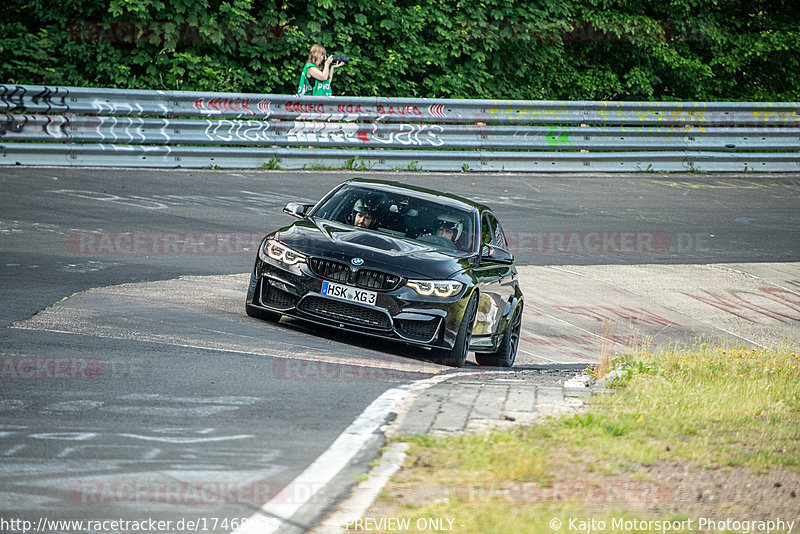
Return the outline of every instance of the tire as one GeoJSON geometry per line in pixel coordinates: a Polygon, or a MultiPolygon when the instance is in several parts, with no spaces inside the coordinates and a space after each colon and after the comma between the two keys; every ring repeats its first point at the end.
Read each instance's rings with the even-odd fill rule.
{"type": "Polygon", "coordinates": [[[465,309],[463,317],[452,349],[448,350],[442,350],[440,360],[443,364],[459,368],[464,366],[467,358],[473,328],[477,312],[478,299],[476,294],[473,294],[465,309]]]}
{"type": "Polygon", "coordinates": [[[523,303],[520,302],[507,326],[504,336],[496,352],[488,353],[476,353],[476,360],[478,364],[483,366],[504,367],[512,367],[514,363],[519,343],[522,319],[523,303]]]}
{"type": "Polygon", "coordinates": [[[281,314],[261,309],[251,305],[246,305],[246,312],[248,316],[276,323],[279,322],[282,316],[281,314]]]}

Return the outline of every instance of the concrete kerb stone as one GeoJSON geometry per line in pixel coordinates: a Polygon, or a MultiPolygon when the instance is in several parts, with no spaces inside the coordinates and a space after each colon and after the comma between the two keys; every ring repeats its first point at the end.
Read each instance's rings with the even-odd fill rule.
{"type": "Polygon", "coordinates": [[[624,378],[628,376],[629,371],[623,367],[619,369],[615,369],[611,371],[606,375],[601,378],[595,383],[594,388],[608,389],[605,387],[614,380],[624,378]]]}
{"type": "MultiPolygon", "coordinates": [[[[593,378],[574,370],[555,376],[534,372],[523,378],[524,372],[509,370],[484,373],[457,372],[447,379],[410,393],[397,410],[397,416],[381,429],[388,440],[399,439],[411,435],[426,435],[440,437],[507,429],[544,422],[547,418],[578,413],[586,406],[585,399],[595,394],[607,393],[615,391],[593,384],[593,378]],[[554,380],[560,382],[560,386],[553,385],[554,380]],[[504,380],[503,375],[515,377],[504,380]],[[482,405],[494,402],[495,406],[482,405]]],[[[379,462],[334,513],[312,531],[317,534],[341,533],[345,522],[363,517],[391,475],[402,466],[408,444],[403,442],[393,442],[381,456],[379,462]]]]}
{"type": "Polygon", "coordinates": [[[596,393],[605,392],[605,388],[599,389],[592,385],[593,378],[576,370],[556,370],[521,371],[517,370],[480,372],[457,372],[451,377],[423,390],[413,393],[405,400],[393,422],[386,427],[385,434],[390,439],[411,435],[426,434],[436,437],[457,434],[463,432],[473,433],[493,429],[508,429],[518,425],[533,424],[549,417],[577,412],[585,405],[584,399],[596,393]]]}

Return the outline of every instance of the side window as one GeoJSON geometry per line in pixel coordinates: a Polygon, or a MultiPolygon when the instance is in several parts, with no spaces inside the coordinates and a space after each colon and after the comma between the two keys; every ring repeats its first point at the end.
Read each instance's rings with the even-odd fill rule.
{"type": "Polygon", "coordinates": [[[488,244],[492,244],[493,242],[494,229],[490,221],[490,215],[484,214],[482,218],[481,229],[481,246],[488,244]]]}
{"type": "Polygon", "coordinates": [[[508,249],[507,243],[505,238],[504,233],[499,223],[495,221],[494,239],[493,244],[499,247],[504,249],[508,249]]]}
{"type": "Polygon", "coordinates": [[[492,214],[485,214],[483,219],[482,234],[482,243],[487,243],[500,248],[507,249],[507,245],[503,231],[496,219],[492,214]]]}

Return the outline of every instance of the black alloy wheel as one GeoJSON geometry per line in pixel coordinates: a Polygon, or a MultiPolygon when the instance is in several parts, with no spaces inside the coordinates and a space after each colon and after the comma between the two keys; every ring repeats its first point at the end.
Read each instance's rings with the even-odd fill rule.
{"type": "Polygon", "coordinates": [[[505,334],[496,352],[490,353],[476,353],[476,360],[478,364],[483,366],[504,367],[509,367],[513,366],[518,348],[520,336],[522,319],[523,303],[520,302],[508,324],[505,334]]]}
{"type": "Polygon", "coordinates": [[[463,317],[452,349],[448,350],[441,350],[442,356],[441,360],[443,364],[459,368],[464,366],[468,355],[472,332],[477,314],[477,294],[474,293],[470,299],[465,309],[463,317]]]}

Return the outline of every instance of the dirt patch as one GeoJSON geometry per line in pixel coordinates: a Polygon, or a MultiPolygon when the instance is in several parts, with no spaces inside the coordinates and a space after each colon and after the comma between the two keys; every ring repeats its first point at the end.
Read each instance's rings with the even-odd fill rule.
{"type": "Polygon", "coordinates": [[[414,468],[415,458],[407,458],[406,466],[395,475],[365,515],[369,517],[396,517],[414,508],[455,498],[465,502],[504,502],[525,504],[569,502],[579,503],[588,512],[606,512],[610,509],[633,512],[642,518],[656,519],[683,516],[689,518],[768,520],[800,521],[800,473],[775,468],[768,473],[754,473],[743,467],[707,469],[690,462],[661,461],[648,465],[614,465],[586,460],[577,462],[564,450],[549,457],[552,462],[551,480],[459,484],[432,482],[424,472],[429,468],[414,468]]]}
{"type": "Polygon", "coordinates": [[[693,464],[662,461],[640,468],[650,479],[663,482],[673,490],[673,497],[661,507],[655,508],[655,512],[679,511],[689,517],[712,516],[731,517],[751,520],[800,519],[800,473],[775,468],[767,473],[754,473],[743,467],[728,467],[716,469],[704,469],[693,464]]]}

